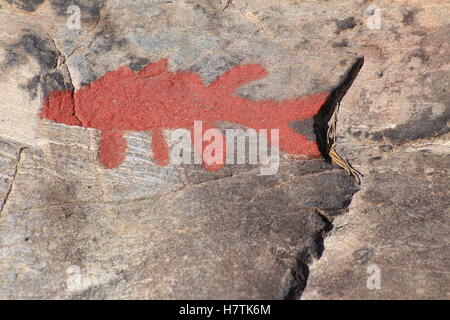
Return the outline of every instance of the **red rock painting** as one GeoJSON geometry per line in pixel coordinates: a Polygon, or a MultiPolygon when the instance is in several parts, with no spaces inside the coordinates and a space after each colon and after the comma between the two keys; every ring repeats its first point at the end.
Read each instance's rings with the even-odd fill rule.
{"type": "Polygon", "coordinates": [[[164,139],[163,129],[185,128],[192,131],[195,119],[203,122],[203,130],[215,127],[217,121],[226,121],[243,125],[256,130],[263,129],[279,129],[279,149],[286,153],[311,157],[319,157],[320,153],[316,142],[308,140],[305,136],[294,131],[288,124],[293,121],[312,118],[324,103],[330,93],[325,92],[278,101],[272,100],[251,100],[237,96],[235,92],[239,87],[251,81],[264,78],[268,72],[258,64],[237,66],[226,72],[209,85],[205,85],[197,73],[181,71],[173,72],[168,70],[166,58],[142,68],[139,72],[135,72],[125,65],[114,71],[109,72],[89,85],[81,88],[75,92],[68,90],[52,91],[46,98],[40,117],[64,124],[97,129],[101,131],[99,154],[99,160],[105,168],[116,168],[124,161],[126,150],[126,142],[122,135],[126,131],[150,131],[152,135],[152,149],[154,161],[160,165],[167,165],[169,158],[168,146],[164,139]]]}

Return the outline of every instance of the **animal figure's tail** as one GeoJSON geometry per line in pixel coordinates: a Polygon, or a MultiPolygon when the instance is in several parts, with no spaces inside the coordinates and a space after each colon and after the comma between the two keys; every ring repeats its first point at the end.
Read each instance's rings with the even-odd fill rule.
{"type": "Polygon", "coordinates": [[[325,92],[312,95],[279,101],[269,100],[264,100],[254,101],[239,97],[234,94],[238,88],[246,83],[265,77],[267,73],[265,69],[259,65],[246,65],[236,67],[226,72],[211,84],[210,87],[214,93],[220,96],[216,103],[214,110],[217,118],[236,123],[258,130],[261,129],[278,129],[280,138],[279,145],[280,150],[289,154],[302,155],[309,157],[319,157],[320,153],[316,141],[309,140],[305,135],[295,131],[292,127],[294,122],[299,121],[306,121],[306,126],[313,134],[313,116],[316,115],[325,102],[330,93],[325,92]]]}

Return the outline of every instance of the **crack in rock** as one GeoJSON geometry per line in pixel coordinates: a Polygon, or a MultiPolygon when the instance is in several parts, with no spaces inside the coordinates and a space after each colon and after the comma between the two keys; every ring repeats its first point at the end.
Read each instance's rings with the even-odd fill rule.
{"type": "Polygon", "coordinates": [[[10,195],[12,191],[16,176],[17,176],[18,170],[19,165],[21,161],[22,153],[26,148],[27,147],[23,147],[19,149],[18,156],[16,164],[12,177],[10,185],[6,193],[5,198],[0,208],[0,217],[1,217],[8,201],[10,195]]]}
{"type": "Polygon", "coordinates": [[[313,263],[313,261],[320,259],[324,250],[324,240],[333,228],[333,224],[327,217],[316,210],[317,215],[324,223],[324,227],[317,231],[309,245],[300,252],[297,255],[295,266],[291,271],[291,280],[283,298],[285,300],[298,300],[306,286],[309,273],[309,265],[313,263]]]}
{"type": "MultiPolygon", "coordinates": [[[[333,222],[317,209],[316,212],[317,216],[324,222],[324,226],[314,235],[313,239],[308,246],[298,253],[295,265],[291,270],[291,279],[283,297],[286,300],[296,300],[300,298],[306,286],[309,275],[309,265],[320,258],[325,250],[324,245],[324,240],[333,228],[333,222]]],[[[330,123],[337,108],[356,78],[364,63],[364,58],[362,57],[355,62],[341,82],[333,92],[319,112],[314,118],[314,128],[319,148],[326,162],[332,163],[329,153],[330,148],[329,131],[330,123]]],[[[344,209],[348,208],[351,198],[345,205],[344,209]]]]}

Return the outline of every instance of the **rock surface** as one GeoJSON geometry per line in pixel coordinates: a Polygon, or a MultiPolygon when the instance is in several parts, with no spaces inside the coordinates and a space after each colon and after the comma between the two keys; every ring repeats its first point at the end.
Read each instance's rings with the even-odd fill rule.
{"type": "Polygon", "coordinates": [[[369,32],[357,27],[348,33],[348,40],[365,59],[366,63],[342,102],[339,116],[338,137],[340,153],[346,155],[354,166],[364,173],[361,189],[353,198],[348,213],[333,220],[334,229],[324,241],[324,255],[310,267],[310,275],[302,299],[450,299],[449,210],[449,143],[448,124],[450,112],[449,69],[450,44],[443,37],[450,24],[444,16],[450,13],[450,5],[445,2],[421,3],[417,1],[398,1],[391,3],[377,0],[376,4],[381,10],[382,29],[369,32]]]}
{"type": "Polygon", "coordinates": [[[449,157],[442,149],[445,139],[437,139],[426,143],[399,147],[394,151],[375,159],[368,159],[364,167],[368,168],[368,174],[361,189],[353,199],[348,213],[334,220],[335,230],[325,241],[325,250],[321,259],[310,268],[310,275],[307,288],[301,298],[310,299],[449,299],[449,244],[448,177],[449,157]],[[371,286],[369,277],[379,272],[380,279],[379,288],[371,286]]]}
{"type": "MultiPolygon", "coordinates": [[[[419,1],[375,1],[370,8],[366,1],[246,1],[166,0],[144,1],[54,1],[5,1],[0,9],[0,56],[1,72],[0,91],[0,298],[114,299],[231,298],[289,299],[396,298],[449,298],[450,278],[448,189],[449,47],[447,39],[449,5],[446,0],[425,4],[419,1]],[[284,99],[336,89],[360,56],[365,58],[364,65],[340,105],[338,128],[338,149],[364,176],[360,191],[348,173],[321,160],[300,160],[284,155],[277,175],[260,177],[258,167],[234,165],[212,173],[197,166],[154,166],[148,151],[152,135],[144,132],[127,132],[128,152],[124,162],[118,169],[106,170],[97,163],[99,133],[95,130],[58,124],[38,118],[46,94],[57,89],[78,89],[124,64],[135,70],[162,58],[168,58],[170,69],[198,72],[207,84],[235,65],[258,63],[268,70],[268,77],[242,86],[237,95],[251,99],[284,99]],[[379,289],[368,289],[369,265],[379,269],[381,277],[379,289]],[[71,4],[80,8],[80,28],[73,28],[73,11],[67,11],[71,4]]],[[[303,133],[305,124],[294,124],[303,133]]]]}

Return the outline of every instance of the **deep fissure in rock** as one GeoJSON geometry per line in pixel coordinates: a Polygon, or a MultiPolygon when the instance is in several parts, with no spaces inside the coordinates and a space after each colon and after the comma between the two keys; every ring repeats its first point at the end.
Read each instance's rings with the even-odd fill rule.
{"type": "Polygon", "coordinates": [[[321,257],[324,250],[324,240],[328,234],[333,228],[332,222],[325,216],[317,211],[316,214],[321,218],[324,223],[324,227],[315,234],[313,239],[310,244],[297,255],[295,268],[291,270],[291,282],[283,298],[285,300],[297,300],[301,295],[306,286],[309,275],[309,265],[312,263],[313,259],[318,259],[321,257]]]}
{"type": "MultiPolygon", "coordinates": [[[[315,213],[324,221],[324,227],[315,234],[313,239],[310,244],[297,255],[295,266],[291,271],[291,281],[283,297],[286,300],[295,300],[300,298],[306,286],[309,275],[309,266],[314,259],[319,260],[324,250],[324,240],[333,228],[332,221],[318,211],[315,213]]],[[[317,142],[320,151],[325,161],[331,163],[331,159],[329,154],[330,142],[328,134],[330,122],[337,107],[356,78],[364,63],[364,58],[362,57],[356,60],[336,89],[334,89],[325,103],[316,116],[314,116],[314,131],[316,135],[317,142]]],[[[346,209],[350,203],[350,201],[344,205],[346,209]]]]}
{"type": "Polygon", "coordinates": [[[325,103],[319,111],[313,118],[314,120],[314,131],[319,149],[323,157],[327,162],[331,162],[331,159],[328,153],[330,147],[329,142],[328,135],[329,123],[335,111],[337,106],[341,101],[353,83],[362,67],[364,63],[364,57],[362,57],[357,59],[346,75],[336,89],[333,90],[325,103]]]}

